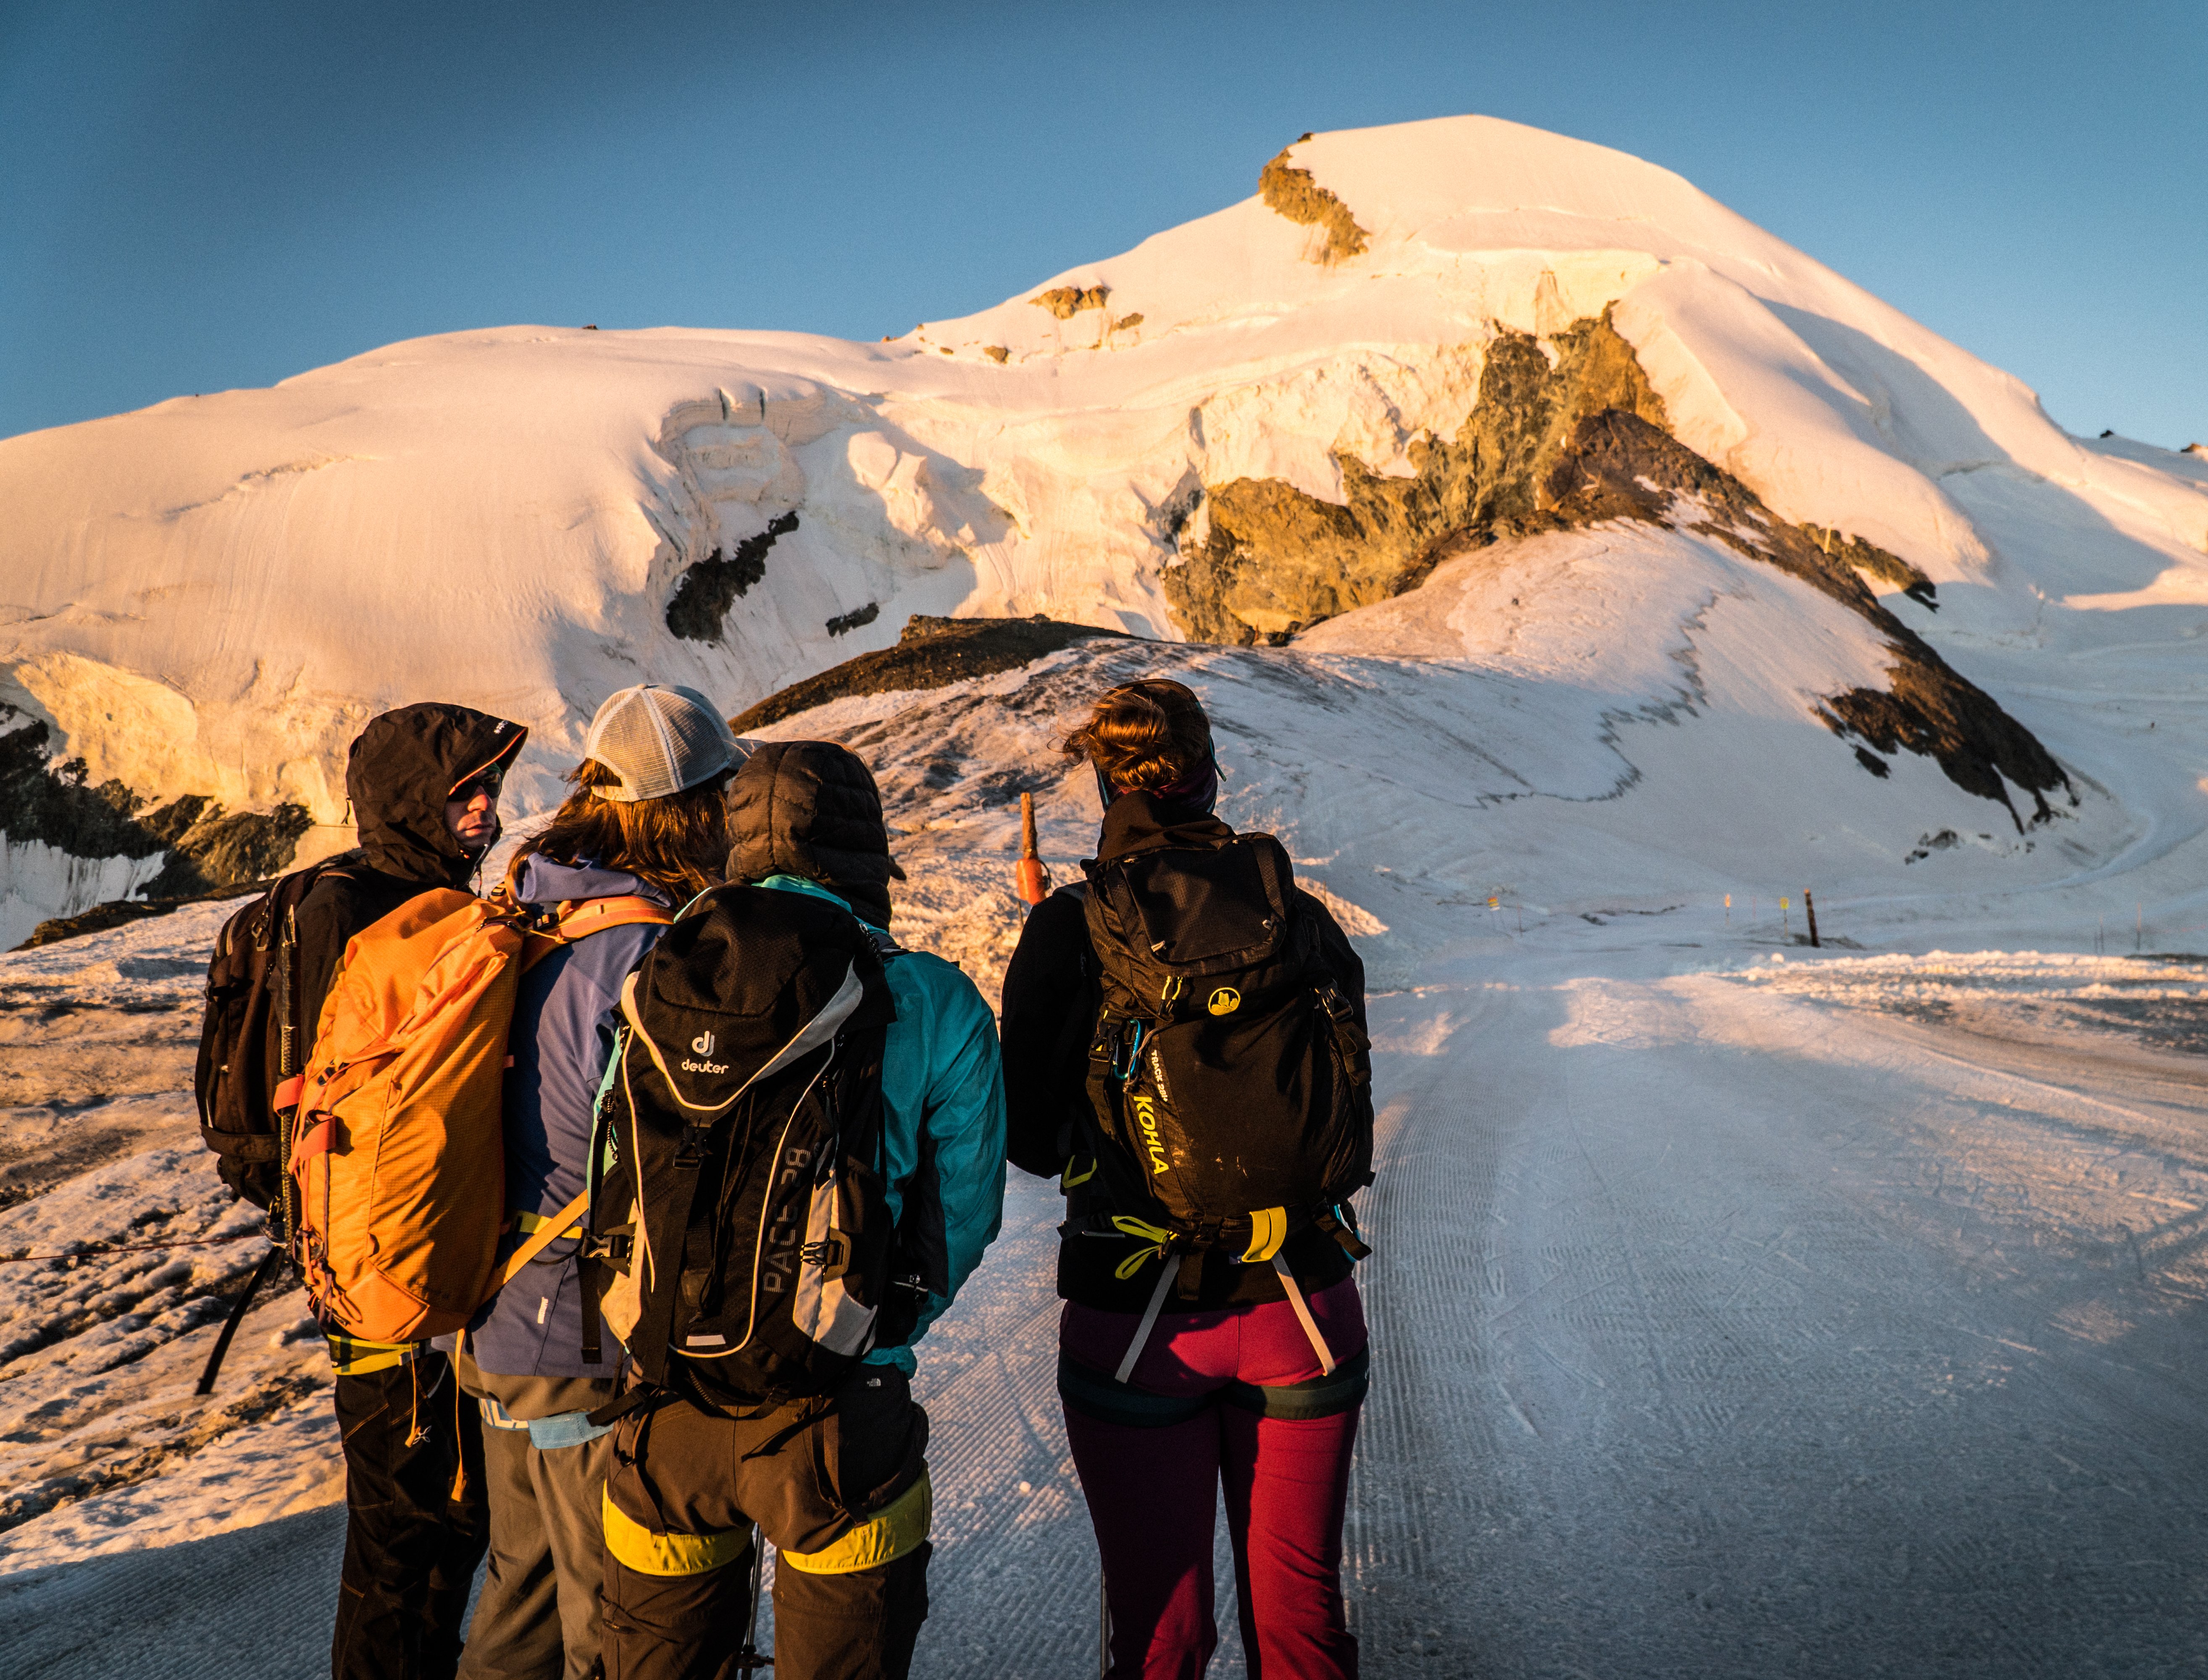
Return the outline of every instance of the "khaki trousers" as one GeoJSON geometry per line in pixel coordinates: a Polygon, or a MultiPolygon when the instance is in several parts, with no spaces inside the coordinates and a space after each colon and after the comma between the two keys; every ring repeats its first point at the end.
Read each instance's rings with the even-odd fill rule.
{"type": "Polygon", "coordinates": [[[585,1680],[597,1671],[600,1641],[599,1596],[603,1575],[602,1499],[615,1445],[610,1434],[576,1445],[544,1450],[533,1447],[526,1430],[499,1425],[487,1416],[483,1431],[490,1507],[489,1566],[459,1669],[459,1680],[585,1680]]]}

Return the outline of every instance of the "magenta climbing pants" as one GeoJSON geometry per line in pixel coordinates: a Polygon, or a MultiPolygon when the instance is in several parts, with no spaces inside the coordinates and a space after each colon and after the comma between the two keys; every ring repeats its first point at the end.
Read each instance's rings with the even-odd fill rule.
{"type": "Polygon", "coordinates": [[[1338,1365],[1329,1377],[1287,1301],[1197,1314],[1161,1314],[1126,1385],[1112,1381],[1140,1317],[1068,1304],[1061,1319],[1060,1389],[1069,1439],[1098,1539],[1113,1624],[1112,1680],[1197,1680],[1215,1648],[1213,1540],[1215,1490],[1223,1487],[1236,1578],[1239,1619],[1251,1680],[1345,1680],[1358,1674],[1356,1641],[1346,1629],[1339,1570],[1348,1471],[1365,1386],[1366,1330],[1355,1282],[1348,1279],[1309,1297],[1312,1316],[1338,1365]]]}

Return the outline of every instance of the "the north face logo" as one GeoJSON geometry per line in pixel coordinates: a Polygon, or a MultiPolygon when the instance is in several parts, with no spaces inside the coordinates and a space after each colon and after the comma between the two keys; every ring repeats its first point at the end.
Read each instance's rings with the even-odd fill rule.
{"type": "Polygon", "coordinates": [[[709,1030],[692,1041],[691,1048],[698,1054],[703,1056],[711,1054],[714,1043],[713,1035],[709,1030]]]}

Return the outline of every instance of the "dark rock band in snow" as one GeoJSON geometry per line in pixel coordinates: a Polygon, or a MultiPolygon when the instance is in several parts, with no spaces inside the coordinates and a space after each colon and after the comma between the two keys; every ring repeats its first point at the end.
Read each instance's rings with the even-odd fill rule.
{"type": "Polygon", "coordinates": [[[1059,1395],[1102,1563],[1101,1668],[1110,1677],[1197,1677],[1214,1651],[1213,1511],[1223,1489],[1249,1671],[1278,1679],[1355,1675],[1339,1575],[1348,1471],[1368,1371],[1352,1197],[1371,1182],[1373,1119],[1363,966],[1327,908],[1299,889],[1279,842],[1221,821],[1209,721],[1185,685],[1148,679],[1099,695],[1062,750],[1093,769],[1105,816],[1082,879],[1053,891],[1039,866],[1019,877],[1030,905],[997,1017],[957,966],[896,939],[889,827],[868,765],[830,741],[741,740],[702,694],[646,682],[598,706],[564,802],[486,891],[482,865],[500,837],[499,795],[527,730],[456,704],[417,703],[373,717],[351,747],[346,775],[359,848],[285,876],[225,925],[213,962],[197,1084],[204,1135],[232,1190],[269,1210],[271,1261],[297,1269],[328,1341],[345,1463],[347,1526],[331,1666],[337,1680],[465,1675],[476,1680],[673,1680],[772,1672],[786,1680],[906,1675],[927,1616],[932,1503],[927,1415],[911,1394],[918,1346],[999,1235],[1007,1163],[1060,1182],[1059,1395]],[[775,1547],[771,1654],[760,1623],[761,1544],[775,1547]]]}

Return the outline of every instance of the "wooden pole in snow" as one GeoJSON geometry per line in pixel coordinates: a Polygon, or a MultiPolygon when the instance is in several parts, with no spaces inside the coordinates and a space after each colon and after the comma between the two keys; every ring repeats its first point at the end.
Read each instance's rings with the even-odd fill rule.
{"type": "Polygon", "coordinates": [[[1810,943],[1813,948],[1821,948],[1811,890],[1804,889],[1803,894],[1810,943]]]}

